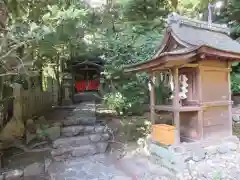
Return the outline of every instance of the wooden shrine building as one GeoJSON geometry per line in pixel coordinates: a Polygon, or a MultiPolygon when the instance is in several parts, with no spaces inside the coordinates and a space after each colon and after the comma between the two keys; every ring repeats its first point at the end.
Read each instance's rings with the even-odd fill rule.
{"type": "Polygon", "coordinates": [[[234,61],[240,61],[240,44],[229,37],[229,29],[225,26],[191,19],[183,17],[174,13],[168,17],[168,24],[162,44],[153,59],[126,67],[125,72],[129,73],[148,72],[151,80],[150,97],[151,106],[152,135],[152,139],[165,145],[178,144],[182,142],[188,142],[232,136],[232,117],[231,110],[232,106],[231,95],[231,82],[230,78],[231,64],[234,61]],[[161,104],[157,103],[156,98],[156,89],[155,87],[159,80],[159,75],[168,74],[172,79],[173,88],[172,90],[173,94],[169,101],[161,104]],[[172,124],[155,124],[156,112],[167,111],[173,115],[172,124]]]}
{"type": "MultiPolygon", "coordinates": [[[[87,98],[88,99],[86,96],[88,96],[87,93],[90,92],[98,92],[100,87],[100,81],[101,73],[103,69],[103,64],[104,66],[103,60],[97,57],[90,57],[86,59],[82,60],[84,59],[80,57],[76,58],[72,58],[70,62],[72,62],[67,65],[67,69],[71,74],[72,78],[71,79],[71,93],[72,101],[75,102],[79,102],[87,98]]],[[[90,94],[89,96],[91,96],[91,93],[90,94]]]]}

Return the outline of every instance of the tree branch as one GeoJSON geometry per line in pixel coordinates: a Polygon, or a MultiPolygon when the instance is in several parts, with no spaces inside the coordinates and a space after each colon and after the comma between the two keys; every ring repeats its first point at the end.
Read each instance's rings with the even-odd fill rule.
{"type": "Polygon", "coordinates": [[[26,44],[26,42],[22,42],[24,43],[21,43],[18,45],[14,47],[10,50],[4,55],[0,57],[0,59],[1,61],[10,55],[13,51],[22,46],[26,44]]]}

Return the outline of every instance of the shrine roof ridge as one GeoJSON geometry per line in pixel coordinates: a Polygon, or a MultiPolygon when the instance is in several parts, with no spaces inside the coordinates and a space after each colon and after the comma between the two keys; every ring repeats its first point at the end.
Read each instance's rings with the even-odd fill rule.
{"type": "Polygon", "coordinates": [[[168,26],[172,27],[171,26],[173,23],[176,24],[188,26],[195,28],[203,29],[215,32],[217,32],[229,35],[230,33],[230,29],[226,26],[228,25],[223,24],[209,23],[205,21],[201,21],[196,19],[191,19],[180,15],[176,13],[170,13],[168,17],[168,26]]]}

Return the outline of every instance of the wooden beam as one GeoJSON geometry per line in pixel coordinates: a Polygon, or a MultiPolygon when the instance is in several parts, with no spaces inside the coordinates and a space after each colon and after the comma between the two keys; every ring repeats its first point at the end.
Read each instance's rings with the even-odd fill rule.
{"type": "Polygon", "coordinates": [[[179,144],[180,142],[180,115],[178,110],[175,109],[178,109],[180,107],[179,100],[180,100],[179,95],[179,74],[178,70],[179,71],[177,67],[176,66],[173,70],[174,89],[174,97],[173,101],[174,117],[174,124],[176,128],[175,131],[175,144],[179,144]]]}
{"type": "Polygon", "coordinates": [[[202,110],[202,107],[198,106],[184,106],[176,108],[172,107],[174,106],[168,105],[156,105],[155,108],[156,110],[160,111],[164,111],[175,112],[173,111],[181,112],[185,112],[198,111],[202,110]]]}
{"type": "Polygon", "coordinates": [[[155,71],[162,72],[169,71],[169,70],[163,67],[159,67],[151,69],[152,72],[157,72],[155,71]]]}
{"type": "Polygon", "coordinates": [[[204,66],[200,66],[200,68],[204,71],[220,71],[227,72],[231,72],[232,69],[230,68],[232,67],[228,68],[224,68],[216,67],[204,66]]]}
{"type": "Polygon", "coordinates": [[[199,64],[185,64],[179,67],[181,68],[188,67],[195,68],[199,66],[199,64]]]}

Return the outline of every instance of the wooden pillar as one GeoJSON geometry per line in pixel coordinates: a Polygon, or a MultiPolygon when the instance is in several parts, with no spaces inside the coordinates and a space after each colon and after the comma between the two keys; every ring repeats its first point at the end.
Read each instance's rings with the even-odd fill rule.
{"type": "Polygon", "coordinates": [[[150,90],[150,115],[151,123],[154,124],[155,124],[155,105],[156,99],[155,88],[155,84],[156,76],[155,72],[151,72],[150,77],[150,88],[149,86],[150,90]]]}
{"type": "Polygon", "coordinates": [[[180,105],[179,102],[180,98],[179,97],[179,74],[178,69],[176,66],[173,70],[174,89],[174,97],[173,101],[174,117],[174,124],[176,129],[175,130],[175,144],[179,144],[180,142],[180,118],[179,113],[180,115],[179,110],[180,105]]]}
{"type": "MultiPolygon", "coordinates": [[[[198,95],[199,105],[201,106],[203,102],[202,91],[202,77],[203,71],[200,66],[199,68],[198,66],[197,74],[197,78],[196,76],[197,82],[197,87],[198,95]]],[[[198,119],[197,117],[198,123],[198,135],[200,140],[203,140],[203,110],[199,110],[201,111],[198,111],[198,119]]]]}
{"type": "Polygon", "coordinates": [[[229,128],[228,126],[229,130],[229,135],[231,136],[233,135],[232,128],[232,101],[231,97],[232,99],[231,95],[232,97],[231,84],[231,66],[232,66],[231,62],[228,62],[228,69],[229,67],[230,71],[228,71],[228,85],[229,89],[228,98],[229,102],[231,102],[228,106],[229,117],[228,122],[229,120],[229,128]]]}

